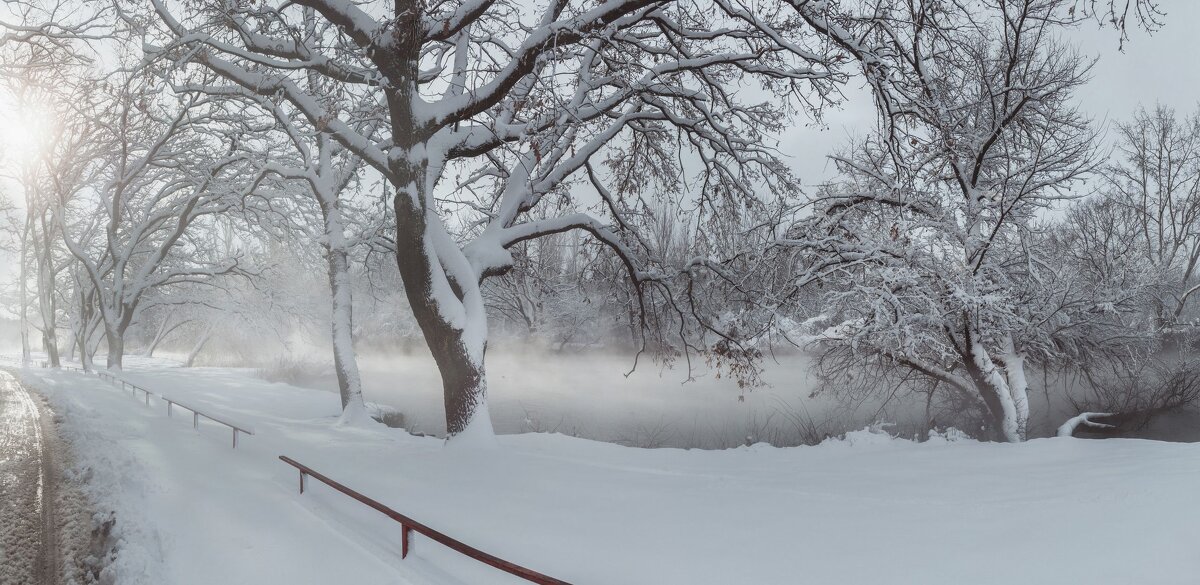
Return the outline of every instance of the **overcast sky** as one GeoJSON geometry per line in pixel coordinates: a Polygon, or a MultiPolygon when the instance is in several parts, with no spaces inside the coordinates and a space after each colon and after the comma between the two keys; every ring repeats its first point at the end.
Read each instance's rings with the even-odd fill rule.
{"type": "MultiPolygon", "coordinates": [[[[1141,104],[1151,108],[1156,101],[1172,107],[1182,114],[1192,113],[1200,102],[1200,53],[1194,50],[1200,22],[1200,0],[1159,0],[1160,8],[1167,13],[1162,28],[1152,34],[1132,29],[1123,53],[1119,49],[1119,35],[1111,28],[1102,29],[1094,23],[1082,25],[1068,36],[1083,52],[1095,55],[1099,60],[1092,72],[1092,80],[1078,96],[1080,105],[1098,123],[1106,126],[1112,122],[1127,119],[1141,104]]],[[[833,175],[833,169],[825,157],[845,144],[850,136],[862,136],[874,122],[874,111],[868,95],[857,81],[847,91],[849,100],[838,109],[826,113],[823,128],[798,122],[797,127],[784,138],[781,147],[805,185],[819,184],[833,175]]]]}

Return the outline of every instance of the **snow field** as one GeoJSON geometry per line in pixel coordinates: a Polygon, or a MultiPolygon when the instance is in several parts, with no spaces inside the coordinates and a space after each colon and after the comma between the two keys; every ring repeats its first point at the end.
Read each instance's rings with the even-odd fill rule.
{"type": "Polygon", "coordinates": [[[119,583],[357,583],[504,584],[521,582],[416,535],[409,559],[400,560],[400,529],[388,519],[310,479],[305,495],[297,494],[298,473],[275,458],[283,453],[445,533],[497,556],[576,584],[700,584],[1015,583],[1188,584],[1200,581],[1200,505],[1200,445],[1128,440],[1043,439],[1011,446],[941,438],[918,444],[863,430],[816,447],[778,449],[761,444],[727,451],[643,450],[549,434],[500,435],[498,450],[474,450],[376,425],[337,427],[338,398],[331,393],[262,382],[236,369],[174,368],[160,362],[137,362],[123,375],[131,381],[253,426],[257,434],[228,449],[229,429],[204,422],[198,438],[187,415],[170,420],[156,399],[151,408],[92,377],[35,370],[25,376],[47,394],[64,419],[64,433],[91,474],[90,497],[115,509],[123,551],[115,568],[119,583]]]}

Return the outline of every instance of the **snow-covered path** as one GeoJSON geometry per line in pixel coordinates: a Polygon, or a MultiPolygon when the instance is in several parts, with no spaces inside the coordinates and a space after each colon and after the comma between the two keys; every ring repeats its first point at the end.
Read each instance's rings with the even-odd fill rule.
{"type": "Polygon", "coordinates": [[[400,532],[394,522],[311,480],[304,496],[297,494],[297,472],[276,459],[284,453],[414,518],[490,553],[578,585],[609,583],[671,585],[930,583],[1015,584],[1194,585],[1200,572],[1200,507],[1200,445],[1134,440],[1045,439],[1014,446],[941,439],[918,444],[864,431],[817,447],[779,449],[761,445],[723,451],[636,449],[548,434],[501,436],[498,449],[472,449],[377,426],[338,427],[338,395],[258,381],[246,370],[184,368],[139,361],[121,377],[254,428],[256,433],[231,450],[228,429],[211,423],[194,431],[190,415],[167,418],[164,403],[132,396],[91,376],[31,369],[22,375],[46,395],[64,420],[62,431],[90,471],[90,495],[115,509],[122,544],[118,583],[136,585],[347,583],[379,585],[517,585],[517,581],[418,537],[408,558],[400,559],[400,532]]]}
{"type": "Polygon", "coordinates": [[[51,584],[60,582],[59,566],[61,566],[54,506],[46,503],[56,501],[56,483],[51,449],[47,448],[43,432],[52,432],[52,425],[44,424],[41,409],[26,389],[9,373],[0,371],[0,584],[51,584]]]}

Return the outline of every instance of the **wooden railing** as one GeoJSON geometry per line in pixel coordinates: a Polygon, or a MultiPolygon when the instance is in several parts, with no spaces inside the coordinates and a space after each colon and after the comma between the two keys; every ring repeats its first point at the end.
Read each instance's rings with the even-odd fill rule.
{"type": "Polygon", "coordinates": [[[399,523],[402,529],[401,557],[406,558],[409,548],[410,532],[416,532],[466,556],[538,585],[571,585],[566,582],[543,574],[499,558],[468,545],[425,525],[382,504],[284,455],[280,455],[278,459],[300,470],[299,492],[304,493],[306,477],[310,476],[340,492],[372,508],[399,523]]]}

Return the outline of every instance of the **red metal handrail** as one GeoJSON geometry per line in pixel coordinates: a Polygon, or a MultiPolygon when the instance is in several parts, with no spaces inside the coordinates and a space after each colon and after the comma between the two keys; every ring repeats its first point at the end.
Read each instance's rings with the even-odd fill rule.
{"type": "Polygon", "coordinates": [[[305,480],[306,476],[311,476],[340,492],[370,507],[401,524],[402,530],[402,558],[407,557],[409,546],[409,530],[414,531],[466,556],[518,577],[539,585],[570,585],[569,583],[512,563],[472,547],[406,516],[286,456],[280,454],[279,459],[300,471],[300,493],[304,492],[305,480]]]}

